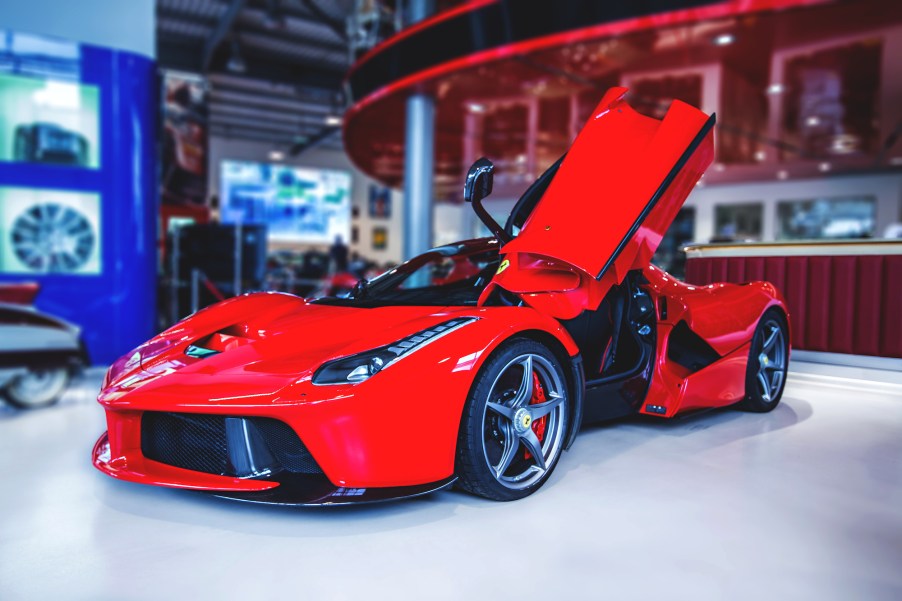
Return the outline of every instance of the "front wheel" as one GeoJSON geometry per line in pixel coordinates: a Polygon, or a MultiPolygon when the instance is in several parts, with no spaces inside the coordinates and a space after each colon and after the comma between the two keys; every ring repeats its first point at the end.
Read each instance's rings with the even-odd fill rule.
{"type": "Polygon", "coordinates": [[[778,404],[782,396],[785,385],[789,358],[788,331],[786,319],[780,310],[772,308],[765,312],[759,321],[752,339],[746,377],[746,398],[737,405],[742,410],[757,412],[767,412],[773,410],[778,404]]]}
{"type": "Polygon", "coordinates": [[[69,380],[69,370],[65,367],[48,367],[35,369],[29,368],[27,372],[13,378],[4,391],[6,397],[10,404],[21,409],[31,409],[49,406],[57,402],[65,390],[69,380]]]}
{"type": "Polygon", "coordinates": [[[565,375],[554,355],[542,344],[529,340],[517,340],[503,347],[490,358],[479,374],[463,415],[459,436],[456,463],[459,485],[468,492],[494,500],[505,501],[523,498],[536,490],[546,481],[560,458],[570,418],[565,375]]]}

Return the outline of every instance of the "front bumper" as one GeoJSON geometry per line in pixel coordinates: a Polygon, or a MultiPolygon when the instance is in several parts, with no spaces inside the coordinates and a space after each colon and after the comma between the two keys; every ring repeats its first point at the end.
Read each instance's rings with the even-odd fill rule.
{"type": "Polygon", "coordinates": [[[450,487],[457,479],[453,476],[438,482],[413,486],[370,488],[347,488],[334,485],[323,474],[300,474],[284,473],[253,478],[237,478],[183,469],[148,459],[138,454],[116,457],[112,457],[108,433],[104,432],[95,445],[92,453],[93,465],[102,472],[117,479],[145,484],[207,492],[219,497],[254,503],[303,506],[343,505],[378,502],[419,496],[450,487]]]}

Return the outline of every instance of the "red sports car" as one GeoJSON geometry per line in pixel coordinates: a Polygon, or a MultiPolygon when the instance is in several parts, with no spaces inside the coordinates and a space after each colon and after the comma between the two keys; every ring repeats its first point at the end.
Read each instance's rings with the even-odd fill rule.
{"type": "Polygon", "coordinates": [[[780,293],[768,282],[689,287],[649,263],[667,227],[713,157],[713,118],[677,100],[661,121],[638,114],[623,99],[625,88],[609,90],[567,153],[523,193],[504,227],[494,222],[480,202],[492,188],[492,163],[478,160],[467,177],[465,196],[495,236],[435,248],[372,280],[358,284],[350,297],[309,300],[281,293],[248,294],[202,310],[123,357],[111,367],[99,397],[109,424],[93,450],[94,465],[113,477],[143,483],[205,491],[248,501],[296,504],[331,504],[371,501],[422,494],[456,484],[467,491],[496,500],[513,500],[531,494],[545,482],[583,424],[638,413],[667,418],[694,410],[731,406],[760,413],[774,408],[782,396],[789,356],[788,316],[780,293]]]}

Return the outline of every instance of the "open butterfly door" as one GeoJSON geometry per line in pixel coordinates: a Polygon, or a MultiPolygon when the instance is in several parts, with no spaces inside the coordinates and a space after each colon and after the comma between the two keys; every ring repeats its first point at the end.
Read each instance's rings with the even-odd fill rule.
{"type": "Polygon", "coordinates": [[[663,236],[696,183],[714,158],[713,127],[716,118],[675,99],[662,121],[639,114],[624,99],[626,88],[613,88],[607,92],[575,140],[546,191],[515,238],[501,248],[504,259],[492,283],[521,296],[530,305],[542,308],[560,318],[571,318],[584,309],[595,309],[610,287],[623,281],[629,271],[647,266],[663,236]]]}

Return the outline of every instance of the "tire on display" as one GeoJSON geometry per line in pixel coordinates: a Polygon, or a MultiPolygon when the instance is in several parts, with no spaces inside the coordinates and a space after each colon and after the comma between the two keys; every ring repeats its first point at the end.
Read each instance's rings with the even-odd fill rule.
{"type": "Polygon", "coordinates": [[[5,396],[11,405],[24,409],[31,409],[49,406],[57,402],[68,385],[69,377],[69,372],[67,368],[61,366],[36,369],[30,369],[24,374],[14,377],[3,391],[5,396]]]}
{"type": "Polygon", "coordinates": [[[789,359],[788,328],[786,317],[779,308],[771,308],[766,311],[760,319],[752,339],[746,375],[746,397],[736,406],[742,410],[756,412],[767,412],[773,410],[779,403],[784,390],[789,359]]]}
{"type": "Polygon", "coordinates": [[[565,373],[554,354],[544,345],[530,339],[513,339],[500,347],[487,361],[476,378],[462,417],[457,446],[456,465],[459,486],[470,493],[499,501],[508,501],[523,498],[536,491],[547,480],[560,458],[570,421],[570,408],[565,373]]]}

